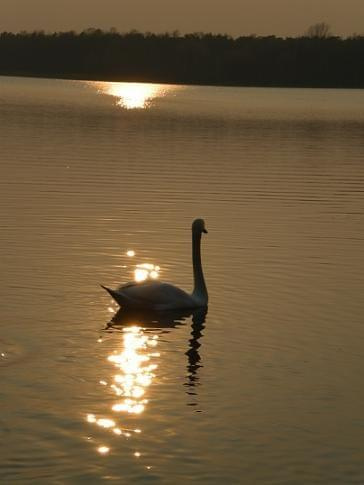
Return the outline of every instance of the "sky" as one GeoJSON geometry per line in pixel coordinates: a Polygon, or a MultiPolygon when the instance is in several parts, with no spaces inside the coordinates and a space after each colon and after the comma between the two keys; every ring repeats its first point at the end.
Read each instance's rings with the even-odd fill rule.
{"type": "Polygon", "coordinates": [[[161,32],[178,30],[182,33],[193,32],[202,32],[225,33],[234,36],[255,34],[262,35],[294,36],[304,33],[310,25],[319,22],[327,22],[334,34],[345,36],[355,33],[364,34],[364,0],[177,0],[0,0],[0,31],[43,30],[48,31],[81,30],[91,27],[99,28],[107,30],[112,27],[124,32],[136,29],[140,31],[161,32]]]}

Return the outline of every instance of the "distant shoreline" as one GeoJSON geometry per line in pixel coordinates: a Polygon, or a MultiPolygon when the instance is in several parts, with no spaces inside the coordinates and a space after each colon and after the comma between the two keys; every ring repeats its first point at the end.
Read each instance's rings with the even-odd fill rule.
{"type": "Polygon", "coordinates": [[[70,81],[110,82],[152,84],[162,84],[180,86],[199,86],[214,87],[237,88],[248,88],[296,89],[305,89],[354,90],[362,90],[364,87],[330,86],[321,86],[309,85],[305,86],[295,85],[247,85],[225,84],[192,83],[184,82],[185,83],[159,81],[155,80],[119,79],[110,79],[97,77],[93,78],[87,77],[67,77],[43,75],[33,75],[28,73],[24,74],[14,73],[0,73],[0,77],[10,77],[51,80],[70,81]]]}
{"type": "Polygon", "coordinates": [[[4,32],[0,34],[0,76],[30,77],[56,79],[159,83],[168,84],[238,87],[351,89],[364,89],[364,35],[344,39],[337,37],[314,38],[307,37],[281,38],[273,36],[261,37],[252,36],[235,38],[223,35],[203,34],[189,34],[182,36],[171,34],[145,34],[134,32],[123,34],[90,29],[82,33],[66,32],[47,34],[40,32],[15,34],[4,32]]]}

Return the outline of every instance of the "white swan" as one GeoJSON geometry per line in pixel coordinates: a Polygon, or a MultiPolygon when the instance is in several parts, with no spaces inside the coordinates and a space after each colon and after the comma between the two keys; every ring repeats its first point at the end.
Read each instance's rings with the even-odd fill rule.
{"type": "Polygon", "coordinates": [[[147,309],[159,311],[166,311],[180,309],[190,309],[202,307],[206,307],[208,303],[208,294],[202,270],[200,249],[202,233],[207,233],[203,219],[196,219],[192,225],[192,247],[194,286],[193,294],[189,294],[177,287],[170,284],[152,280],[148,280],[141,282],[132,282],[122,286],[116,290],[112,290],[102,285],[101,285],[113,298],[120,306],[132,309],[147,309]]]}

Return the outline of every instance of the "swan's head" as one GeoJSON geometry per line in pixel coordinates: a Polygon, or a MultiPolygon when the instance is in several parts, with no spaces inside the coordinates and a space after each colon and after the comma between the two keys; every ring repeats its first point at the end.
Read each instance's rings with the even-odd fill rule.
{"type": "Polygon", "coordinates": [[[205,223],[203,219],[195,219],[192,225],[192,229],[193,233],[200,233],[198,234],[204,233],[208,233],[207,229],[206,231],[205,223]]]}

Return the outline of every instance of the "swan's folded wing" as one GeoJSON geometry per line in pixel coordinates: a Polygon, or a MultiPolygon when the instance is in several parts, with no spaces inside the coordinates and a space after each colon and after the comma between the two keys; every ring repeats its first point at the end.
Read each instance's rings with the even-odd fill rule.
{"type": "Polygon", "coordinates": [[[177,287],[167,283],[163,283],[156,281],[147,281],[140,283],[129,283],[120,288],[118,291],[124,294],[129,299],[140,304],[161,305],[166,305],[172,303],[182,304],[190,302],[190,295],[177,287]]]}

